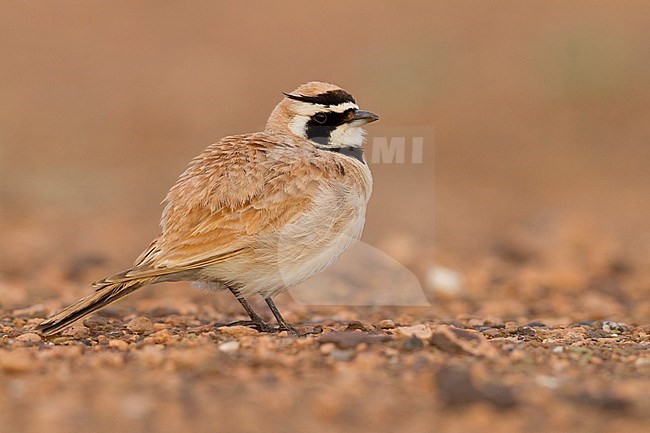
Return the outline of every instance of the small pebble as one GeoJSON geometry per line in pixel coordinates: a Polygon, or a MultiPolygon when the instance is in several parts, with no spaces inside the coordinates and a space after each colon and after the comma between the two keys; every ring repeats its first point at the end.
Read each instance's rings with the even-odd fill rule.
{"type": "Polygon", "coordinates": [[[90,329],[86,326],[80,323],[78,323],[64,331],[63,335],[69,336],[75,339],[80,339],[87,338],[90,334],[90,329]]]}
{"type": "Polygon", "coordinates": [[[624,332],[624,327],[623,327],[616,322],[610,321],[606,321],[602,323],[602,330],[606,332],[612,334],[620,333],[624,332]]]}
{"type": "Polygon", "coordinates": [[[119,350],[124,351],[128,350],[129,346],[130,345],[126,342],[122,340],[111,340],[108,342],[108,346],[111,347],[117,348],[119,350]]]}
{"type": "Polygon", "coordinates": [[[410,337],[414,336],[421,339],[427,339],[431,338],[432,334],[432,330],[425,325],[421,324],[419,325],[404,327],[400,327],[396,328],[398,333],[404,336],[410,337]]]}
{"type": "Polygon", "coordinates": [[[514,322],[507,322],[505,325],[505,331],[511,334],[517,333],[520,329],[520,327],[514,322]]]}
{"type": "Polygon", "coordinates": [[[531,336],[531,337],[536,335],[537,333],[537,331],[533,328],[528,326],[524,326],[520,331],[522,335],[531,336]]]}
{"type": "Polygon", "coordinates": [[[106,331],[110,329],[110,325],[109,321],[105,317],[99,316],[92,316],[83,320],[83,324],[90,329],[97,332],[101,332],[106,331]]]}
{"type": "Polygon", "coordinates": [[[354,321],[350,323],[349,323],[345,330],[346,331],[352,331],[359,330],[363,332],[367,332],[368,330],[365,326],[364,324],[359,321],[354,321]]]}
{"type": "Polygon", "coordinates": [[[487,337],[491,337],[492,338],[500,336],[501,334],[500,330],[495,328],[486,328],[488,329],[481,330],[482,334],[487,337]]]}
{"type": "Polygon", "coordinates": [[[240,347],[240,343],[237,341],[229,341],[223,343],[218,346],[219,350],[225,353],[230,353],[238,351],[240,347]]]}
{"type": "Polygon", "coordinates": [[[153,343],[160,344],[167,344],[173,341],[174,337],[170,332],[168,329],[162,329],[152,334],[148,337],[146,338],[151,338],[153,343]]]}
{"type": "Polygon", "coordinates": [[[483,357],[497,357],[498,353],[485,337],[482,333],[474,330],[458,328],[453,326],[439,325],[434,327],[430,341],[432,345],[443,351],[448,353],[469,355],[483,357]]]}
{"type": "Polygon", "coordinates": [[[380,329],[391,329],[395,328],[395,324],[392,320],[388,319],[383,319],[385,320],[380,321],[378,325],[380,329]]]}
{"type": "Polygon", "coordinates": [[[40,342],[41,340],[41,336],[35,333],[27,333],[19,336],[15,338],[15,341],[20,342],[29,342],[31,343],[36,342],[40,342]]]}
{"type": "Polygon", "coordinates": [[[342,361],[346,362],[352,360],[356,355],[357,354],[353,351],[349,350],[341,350],[335,349],[330,352],[330,357],[338,361],[342,361]]]}
{"type": "Polygon", "coordinates": [[[153,326],[154,330],[157,331],[161,330],[169,328],[168,327],[168,325],[164,323],[154,323],[153,326]]]}
{"type": "Polygon", "coordinates": [[[130,321],[126,326],[131,332],[140,334],[145,333],[151,333],[154,329],[152,322],[148,317],[141,317],[137,317],[130,321]]]}
{"type": "Polygon", "coordinates": [[[233,326],[222,326],[216,329],[217,333],[230,336],[236,338],[246,336],[257,336],[260,334],[257,330],[247,326],[241,325],[237,325],[233,326]]]}
{"type": "Polygon", "coordinates": [[[320,346],[320,352],[324,354],[328,354],[335,350],[336,349],[336,345],[333,343],[325,343],[320,346]]]}

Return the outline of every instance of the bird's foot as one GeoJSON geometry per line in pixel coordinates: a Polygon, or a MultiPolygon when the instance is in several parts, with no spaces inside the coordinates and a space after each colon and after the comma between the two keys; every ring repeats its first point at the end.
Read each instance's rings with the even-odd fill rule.
{"type": "Polygon", "coordinates": [[[233,326],[246,326],[255,329],[260,332],[269,333],[276,333],[280,331],[279,329],[268,324],[262,321],[246,320],[237,321],[225,324],[218,324],[217,328],[224,326],[228,327],[233,326]]]}
{"type": "Polygon", "coordinates": [[[278,328],[279,331],[285,331],[298,337],[304,337],[308,335],[308,333],[303,333],[299,331],[295,328],[285,323],[286,324],[281,324],[278,328]]]}
{"type": "Polygon", "coordinates": [[[255,329],[259,332],[273,334],[285,331],[290,334],[300,337],[322,333],[322,328],[317,327],[307,332],[301,332],[292,326],[287,324],[281,325],[277,327],[272,326],[262,321],[261,322],[252,320],[240,320],[225,324],[220,323],[215,325],[216,328],[234,326],[246,326],[255,329]]]}

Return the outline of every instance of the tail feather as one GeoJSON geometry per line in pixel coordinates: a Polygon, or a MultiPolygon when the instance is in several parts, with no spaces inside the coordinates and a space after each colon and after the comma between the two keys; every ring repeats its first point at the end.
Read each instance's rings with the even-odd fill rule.
{"type": "Polygon", "coordinates": [[[123,279],[118,278],[115,282],[115,276],[97,282],[92,285],[96,288],[95,292],[83,298],[36,326],[35,329],[46,335],[51,335],[93,312],[102,308],[146,285],[156,282],[157,278],[123,279]]]}

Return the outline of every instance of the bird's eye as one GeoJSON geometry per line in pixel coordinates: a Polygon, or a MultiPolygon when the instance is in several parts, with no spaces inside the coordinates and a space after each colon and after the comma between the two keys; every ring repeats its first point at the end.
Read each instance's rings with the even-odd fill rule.
{"type": "Polygon", "coordinates": [[[313,116],[313,120],[320,124],[324,124],[327,120],[327,114],[325,113],[317,113],[313,116]]]}

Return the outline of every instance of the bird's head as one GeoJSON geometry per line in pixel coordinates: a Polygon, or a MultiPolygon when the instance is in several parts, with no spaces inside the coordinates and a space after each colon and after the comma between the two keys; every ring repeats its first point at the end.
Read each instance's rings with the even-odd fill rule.
{"type": "Polygon", "coordinates": [[[268,120],[266,130],[272,132],[289,133],[308,140],[317,147],[331,150],[349,147],[359,148],[363,146],[364,132],[361,126],[379,119],[376,114],[366,111],[360,110],[351,94],[336,85],[320,82],[312,82],[302,85],[290,93],[285,93],[285,98],[278,104],[268,120]]]}

